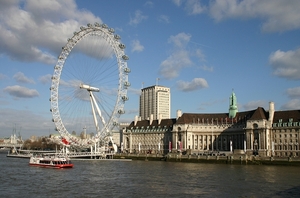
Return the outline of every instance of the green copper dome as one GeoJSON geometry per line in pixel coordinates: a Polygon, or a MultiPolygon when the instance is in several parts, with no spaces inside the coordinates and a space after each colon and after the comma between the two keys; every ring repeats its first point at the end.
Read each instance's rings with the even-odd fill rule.
{"type": "Polygon", "coordinates": [[[232,93],[229,99],[230,99],[229,104],[229,118],[233,118],[235,117],[237,112],[238,112],[237,103],[237,99],[235,94],[232,90],[232,93]]]}

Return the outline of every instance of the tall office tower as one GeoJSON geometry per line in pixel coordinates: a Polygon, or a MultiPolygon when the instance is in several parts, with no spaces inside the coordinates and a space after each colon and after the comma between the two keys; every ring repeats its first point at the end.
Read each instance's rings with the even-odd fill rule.
{"type": "Polygon", "coordinates": [[[169,119],[170,117],[170,105],[171,101],[170,88],[162,86],[157,85],[141,89],[140,102],[140,107],[139,112],[141,119],[142,120],[149,119],[151,118],[151,114],[153,114],[153,120],[164,119],[169,119]]]}

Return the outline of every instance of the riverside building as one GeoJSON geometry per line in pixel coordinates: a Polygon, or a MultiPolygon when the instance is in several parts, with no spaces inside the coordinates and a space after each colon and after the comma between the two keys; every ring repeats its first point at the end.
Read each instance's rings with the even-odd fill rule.
{"type": "Polygon", "coordinates": [[[127,152],[152,153],[185,152],[193,153],[216,152],[228,152],[241,154],[265,156],[290,156],[298,157],[300,153],[299,147],[300,135],[300,110],[275,111],[275,106],[274,102],[270,102],[268,111],[261,107],[249,111],[239,112],[237,106],[237,101],[235,93],[233,91],[229,99],[229,111],[225,113],[183,113],[178,109],[176,118],[171,119],[169,118],[164,119],[162,118],[154,119],[152,115],[147,119],[141,119],[141,117],[136,117],[134,121],[127,127],[123,131],[123,142],[124,148],[127,152]]]}

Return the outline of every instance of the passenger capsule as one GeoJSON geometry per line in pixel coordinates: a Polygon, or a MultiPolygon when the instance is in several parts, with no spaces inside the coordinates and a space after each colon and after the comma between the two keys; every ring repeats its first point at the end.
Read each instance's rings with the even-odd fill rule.
{"type": "Polygon", "coordinates": [[[124,72],[129,73],[131,72],[130,68],[126,67],[125,69],[124,67],[124,72]]]}
{"type": "Polygon", "coordinates": [[[127,47],[125,45],[121,43],[120,45],[119,43],[119,48],[121,49],[125,49],[127,47]]]}
{"type": "Polygon", "coordinates": [[[107,30],[111,33],[114,33],[116,31],[112,28],[110,28],[107,30]]]}
{"type": "Polygon", "coordinates": [[[125,87],[129,87],[131,84],[129,82],[125,82],[124,85],[125,87]]]}
{"type": "Polygon", "coordinates": [[[126,96],[122,96],[122,100],[125,101],[127,101],[129,98],[126,96]]]}
{"type": "Polygon", "coordinates": [[[115,36],[114,34],[114,38],[117,40],[121,39],[121,37],[120,36],[116,34],[115,36]]]}
{"type": "Polygon", "coordinates": [[[124,60],[129,60],[129,57],[127,55],[123,55],[122,58],[124,60]]]}
{"type": "Polygon", "coordinates": [[[126,112],[124,110],[120,109],[118,111],[119,114],[124,114],[126,112]]]}

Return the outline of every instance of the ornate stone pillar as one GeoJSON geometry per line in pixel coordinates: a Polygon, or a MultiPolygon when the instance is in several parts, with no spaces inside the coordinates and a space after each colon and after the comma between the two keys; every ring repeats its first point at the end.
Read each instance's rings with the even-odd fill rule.
{"type": "Polygon", "coordinates": [[[132,133],[130,133],[129,136],[129,153],[133,152],[132,151],[132,133]]]}
{"type": "Polygon", "coordinates": [[[177,150],[178,135],[178,132],[173,132],[172,145],[172,150],[177,150]]]}

